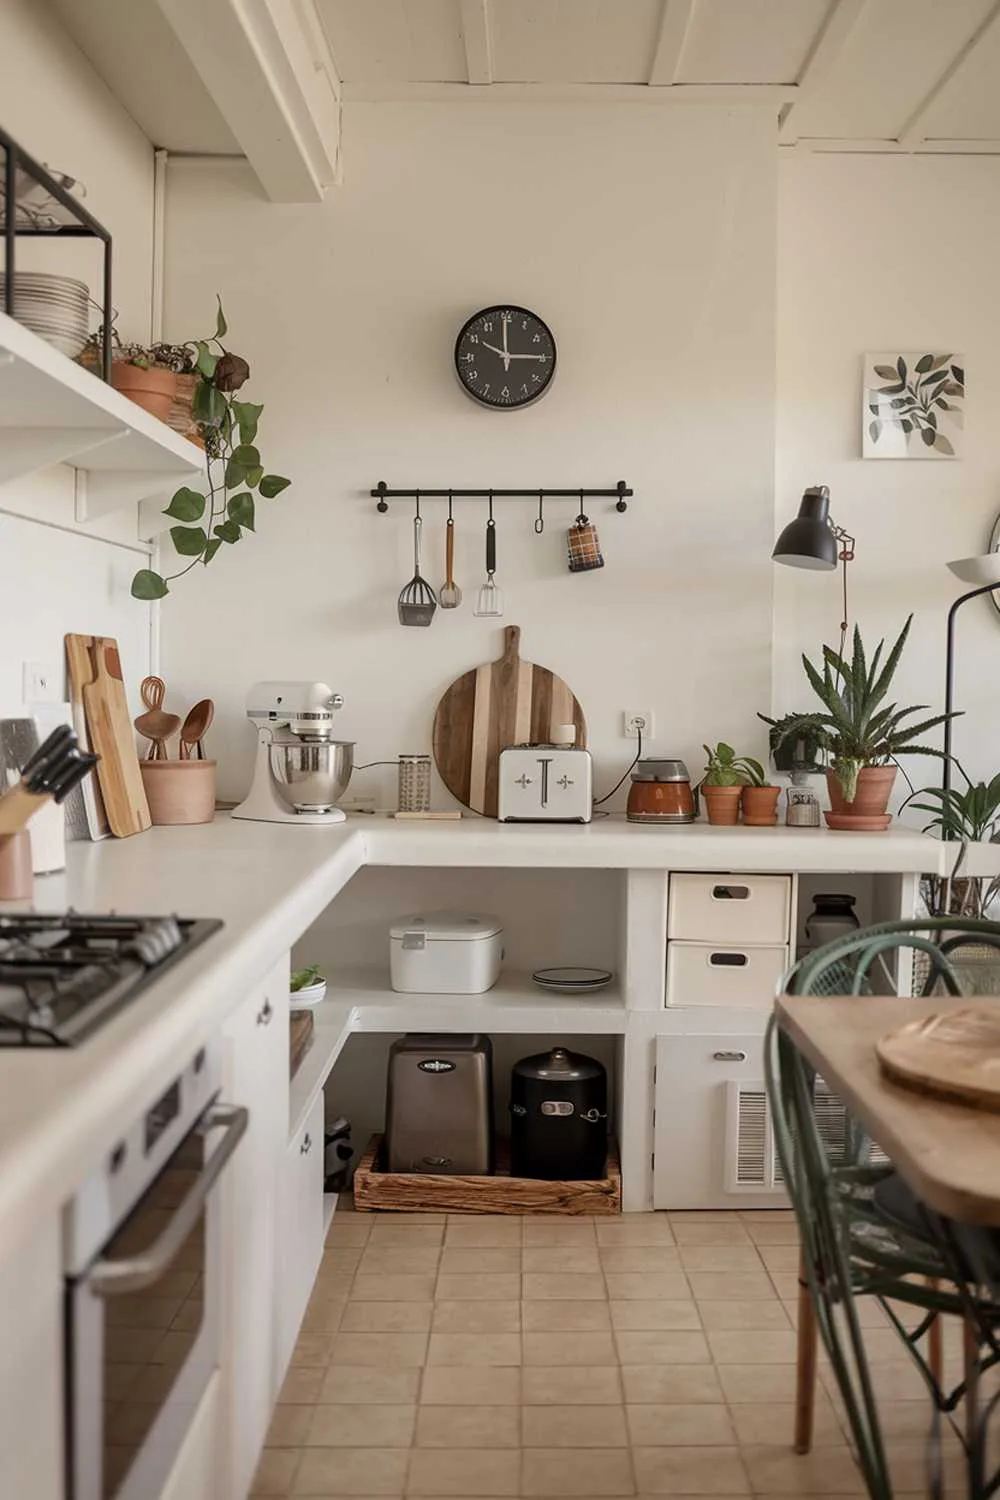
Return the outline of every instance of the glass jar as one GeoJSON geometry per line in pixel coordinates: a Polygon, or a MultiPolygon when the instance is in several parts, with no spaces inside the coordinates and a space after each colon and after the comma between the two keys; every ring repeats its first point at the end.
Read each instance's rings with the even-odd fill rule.
{"type": "Polygon", "coordinates": [[[401,754],[398,758],[398,808],[400,812],[423,813],[430,811],[431,793],[431,755],[409,755],[401,754]]]}

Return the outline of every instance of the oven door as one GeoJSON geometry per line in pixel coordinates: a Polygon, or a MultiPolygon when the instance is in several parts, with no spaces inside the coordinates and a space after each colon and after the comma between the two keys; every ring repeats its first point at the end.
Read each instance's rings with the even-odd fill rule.
{"type": "Polygon", "coordinates": [[[212,1104],[174,1152],[152,1184],[85,1272],[67,1283],[68,1500],[156,1500],[164,1486],[218,1360],[220,1271],[219,1204],[214,1188],[248,1124],[248,1111],[241,1107],[212,1104]]]}

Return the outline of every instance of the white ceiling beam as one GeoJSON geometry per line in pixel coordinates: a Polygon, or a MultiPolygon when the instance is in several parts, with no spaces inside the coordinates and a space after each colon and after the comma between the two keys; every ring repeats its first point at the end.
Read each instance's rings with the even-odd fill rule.
{"type": "Polygon", "coordinates": [[[972,53],[996,23],[1000,14],[1000,0],[995,0],[989,11],[977,27],[966,37],[951,61],[914,109],[897,134],[897,139],[903,150],[913,150],[924,138],[922,123],[931,107],[951,83],[972,53]]]}
{"type": "Polygon", "coordinates": [[[312,0],[156,0],[268,195],[273,201],[319,201],[339,174],[340,122],[340,83],[312,0]]]}
{"type": "Polygon", "coordinates": [[[489,10],[489,0],[460,0],[461,31],[466,58],[467,80],[469,85],[491,85],[494,81],[491,24],[489,10]]]}
{"type": "Polygon", "coordinates": [[[684,49],[689,36],[696,6],[698,0],[664,0],[657,40],[648,77],[648,85],[657,87],[673,86],[676,82],[683,58],[684,49]]]}
{"type": "Polygon", "coordinates": [[[657,106],[683,103],[762,106],[775,108],[797,97],[797,84],[676,84],[670,87],[652,88],[645,84],[539,83],[494,83],[488,88],[472,88],[465,82],[415,82],[390,80],[376,83],[343,83],[342,88],[344,103],[382,103],[397,102],[548,104],[606,104],[639,103],[657,106]]]}
{"type": "MultiPolygon", "coordinates": [[[[826,15],[816,35],[796,81],[800,91],[799,97],[804,99],[816,90],[829,74],[842,53],[868,4],[868,0],[832,0],[826,15]]],[[[778,140],[782,144],[794,144],[798,137],[793,118],[794,105],[790,104],[782,113],[778,140]]]]}

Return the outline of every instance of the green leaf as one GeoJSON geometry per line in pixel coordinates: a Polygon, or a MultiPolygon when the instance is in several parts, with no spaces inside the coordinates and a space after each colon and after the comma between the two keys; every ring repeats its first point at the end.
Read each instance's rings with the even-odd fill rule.
{"type": "Polygon", "coordinates": [[[234,399],[231,404],[233,414],[239,426],[241,444],[246,445],[252,444],[256,436],[259,418],[264,405],[247,402],[239,402],[234,399]]]}
{"type": "Polygon", "coordinates": [[[259,465],[245,472],[245,482],[249,488],[254,489],[259,485],[264,473],[263,468],[259,465]]]}
{"type": "Polygon", "coordinates": [[[204,551],[208,539],[205,530],[201,527],[174,526],[170,530],[170,536],[175,549],[180,555],[195,557],[201,556],[204,551]]]}
{"type": "Polygon", "coordinates": [[[217,293],[217,305],[216,338],[220,339],[224,337],[228,331],[228,326],[224,314],[221,301],[221,297],[217,293]]]}
{"type": "Polygon", "coordinates": [[[218,356],[212,353],[204,341],[198,340],[197,345],[196,369],[205,379],[209,380],[213,377],[218,361],[218,356]]]}
{"type": "Polygon", "coordinates": [[[173,496],[169,505],[162,513],[178,521],[189,522],[200,520],[204,512],[206,501],[205,496],[186,487],[182,487],[173,496]]]}
{"type": "Polygon", "coordinates": [[[235,544],[240,538],[241,533],[240,526],[231,519],[217,525],[213,529],[215,536],[227,544],[235,544]]]}
{"type": "Polygon", "coordinates": [[[242,527],[251,531],[255,529],[254,523],[255,509],[253,496],[247,491],[242,491],[231,498],[227,505],[227,513],[230,519],[242,527]]]}
{"type": "Polygon", "coordinates": [[[130,591],[133,598],[145,601],[159,599],[167,595],[169,591],[167,583],[162,576],[151,570],[143,569],[138,571],[133,578],[130,591]]]}
{"type": "Polygon", "coordinates": [[[232,459],[246,468],[252,468],[260,465],[260,456],[256,447],[247,443],[242,443],[233,450],[232,459]]]}
{"type": "Polygon", "coordinates": [[[907,379],[907,366],[905,361],[900,355],[896,361],[896,370],[901,381],[905,383],[907,379]]]}
{"type": "Polygon", "coordinates": [[[227,463],[225,473],[225,483],[227,488],[234,488],[245,482],[249,482],[248,475],[260,465],[260,456],[258,451],[253,445],[240,443],[233,451],[227,463]]]}
{"type": "Polygon", "coordinates": [[[936,439],[936,434],[932,426],[928,426],[921,431],[921,438],[926,447],[934,447],[936,439]]]}
{"type": "Polygon", "coordinates": [[[195,387],[192,409],[195,420],[208,427],[219,427],[227,408],[226,397],[210,383],[202,379],[195,387]]]}
{"type": "Polygon", "coordinates": [[[265,498],[274,498],[290,485],[291,481],[280,476],[267,474],[259,481],[260,494],[265,498]]]}
{"type": "Polygon", "coordinates": [[[217,538],[213,538],[209,539],[202,557],[203,564],[207,566],[223,543],[217,538]]]}
{"type": "Polygon", "coordinates": [[[872,420],[869,424],[868,430],[870,438],[873,443],[877,443],[881,434],[882,428],[882,423],[877,420],[872,420]]]}

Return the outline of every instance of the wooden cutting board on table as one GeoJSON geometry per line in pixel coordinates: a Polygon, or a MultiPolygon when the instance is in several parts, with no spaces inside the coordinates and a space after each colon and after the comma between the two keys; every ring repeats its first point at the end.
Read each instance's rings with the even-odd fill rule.
{"type": "Polygon", "coordinates": [[[433,725],[433,753],[438,770],[449,791],[465,806],[487,816],[496,817],[499,752],[510,745],[551,742],[558,725],[575,724],[577,747],[586,747],[586,723],[581,706],[565,682],[548,669],[519,657],[520,627],[510,625],[504,629],[504,652],[500,659],[469,670],[451,684],[439,702],[433,725]]]}
{"type": "Polygon", "coordinates": [[[880,1039],[875,1048],[884,1072],[896,1082],[926,1094],[940,1096],[992,1111],[1000,1111],[1000,1011],[995,1002],[971,1005],[914,1021],[880,1039]]]}
{"type": "Polygon", "coordinates": [[[91,747],[101,758],[96,768],[109,826],[113,834],[122,838],[151,827],[148,804],[141,776],[117,643],[113,638],[67,635],[65,641],[73,699],[83,701],[91,747]]]}

